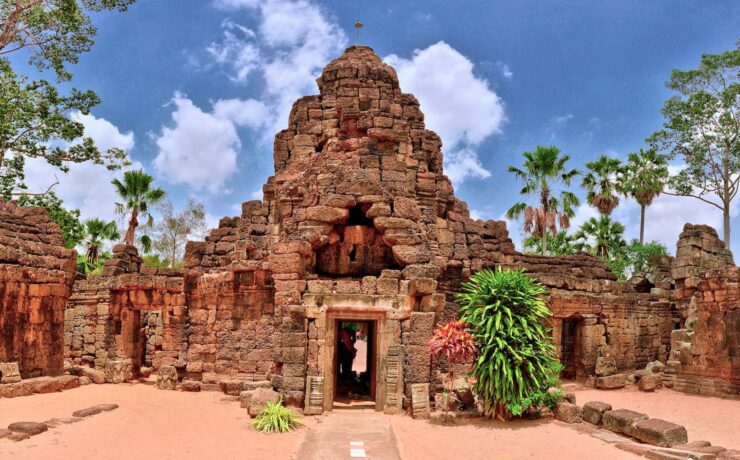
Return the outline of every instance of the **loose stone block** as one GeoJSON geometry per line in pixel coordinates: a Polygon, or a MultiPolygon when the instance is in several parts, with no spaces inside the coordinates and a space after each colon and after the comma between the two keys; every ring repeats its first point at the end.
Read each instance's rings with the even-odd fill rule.
{"type": "Polygon", "coordinates": [[[16,383],[21,381],[21,377],[17,361],[8,363],[0,363],[0,384],[16,383]]]}
{"type": "Polygon", "coordinates": [[[633,430],[633,425],[638,421],[643,420],[647,420],[648,416],[645,414],[623,409],[617,410],[610,410],[603,413],[602,419],[604,428],[617,433],[623,433],[632,436],[633,430]]]}
{"type": "Polygon", "coordinates": [[[574,404],[567,402],[561,402],[556,405],[553,410],[556,419],[568,423],[581,423],[583,420],[583,413],[582,409],[578,406],[574,404]]]}
{"type": "Polygon", "coordinates": [[[157,376],[157,388],[164,390],[175,390],[177,386],[178,380],[178,374],[176,368],[173,366],[164,365],[159,368],[157,376]]]}
{"type": "Polygon", "coordinates": [[[662,447],[671,447],[688,442],[687,431],[685,427],[659,419],[645,419],[635,421],[632,429],[630,435],[646,443],[662,447]]]}
{"type": "Polygon", "coordinates": [[[610,404],[598,401],[591,401],[584,404],[583,409],[583,420],[587,422],[595,425],[599,425],[602,423],[602,419],[605,412],[612,410],[612,406],[610,404]]]}
{"type": "Polygon", "coordinates": [[[253,418],[259,414],[268,402],[277,402],[281,399],[279,393],[267,388],[258,388],[254,390],[249,402],[248,411],[249,415],[253,418]]]}
{"type": "Polygon", "coordinates": [[[73,417],[84,418],[101,413],[104,410],[99,407],[95,406],[91,407],[75,411],[72,415],[73,417]]]}
{"type": "Polygon", "coordinates": [[[642,376],[638,382],[638,386],[639,390],[643,391],[648,392],[654,391],[658,386],[660,382],[660,378],[658,374],[651,373],[642,376]]]}
{"type": "Polygon", "coordinates": [[[601,389],[612,389],[623,388],[626,384],[626,375],[621,373],[603,377],[597,377],[595,382],[596,388],[601,389]]]}
{"type": "Polygon", "coordinates": [[[48,430],[48,427],[44,423],[32,422],[17,422],[9,425],[7,429],[13,432],[26,434],[32,436],[42,433],[48,430]]]}
{"type": "Polygon", "coordinates": [[[132,374],[131,365],[128,361],[122,360],[110,360],[106,363],[105,370],[105,380],[107,383],[120,384],[132,379],[132,374]]]}

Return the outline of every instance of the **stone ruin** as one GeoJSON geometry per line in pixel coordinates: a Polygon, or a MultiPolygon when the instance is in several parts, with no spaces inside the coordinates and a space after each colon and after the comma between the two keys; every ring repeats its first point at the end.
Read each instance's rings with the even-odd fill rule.
{"type": "Polygon", "coordinates": [[[343,322],[362,323],[367,343],[368,400],[379,410],[397,411],[428,407],[418,396],[434,401],[448,366],[431,362],[427,344],[435,325],[456,317],[455,292],[476,269],[499,267],[522,268],[549,289],[553,336],[564,367],[563,378],[584,380],[601,389],[624,386],[630,372],[667,361],[664,383],[679,390],[710,392],[697,379],[711,378],[713,394],[737,394],[738,280],[731,258],[710,228],[688,226],[681,238],[677,257],[655,259],[650,273],[623,284],[597,259],[585,253],[563,257],[528,255],[515,251],[504,222],[472,220],[465,203],[455,197],[450,180],[444,175],[440,137],[425,128],[423,115],[414,96],[401,91],[396,73],[367,47],[355,46],[327,65],[317,82],[320,94],[299,99],[292,108],[287,128],[276,135],[274,147],[275,173],[263,187],[263,200],[243,203],[241,216],[224,218],[205,240],[187,244],[183,270],[144,268],[135,248],[118,244],[100,276],[77,280],[64,315],[64,355],[76,373],[115,383],[159,371],[160,387],[195,391],[212,388],[240,396],[245,407],[259,405],[272,396],[271,387],[281,392],[286,402],[314,415],[333,408],[338,395],[340,329],[343,322]]]}
{"type": "Polygon", "coordinates": [[[719,239],[715,230],[707,226],[687,224],[679,237],[675,258],[672,265],[672,276],[675,281],[674,297],[680,321],[679,327],[671,333],[671,352],[667,362],[665,384],[679,391],[713,395],[740,395],[740,273],[734,263],[732,254],[719,239]]]}
{"type": "Polygon", "coordinates": [[[30,378],[45,375],[60,375],[63,371],[63,345],[64,315],[67,299],[70,294],[76,271],[76,260],[74,251],[65,248],[61,233],[44,208],[21,208],[12,203],[0,203],[0,383],[15,383],[22,378],[30,378]]]}

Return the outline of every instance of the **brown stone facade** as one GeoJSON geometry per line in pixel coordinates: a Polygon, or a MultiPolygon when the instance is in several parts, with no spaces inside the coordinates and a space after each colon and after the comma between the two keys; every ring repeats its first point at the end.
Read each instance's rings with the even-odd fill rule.
{"type": "Polygon", "coordinates": [[[186,369],[192,377],[209,381],[227,373],[257,380],[270,376],[292,403],[304,404],[307,378],[319,377],[325,410],[331,408],[337,319],[375,321],[379,333],[374,356],[378,367],[374,380],[376,408],[392,409],[409,398],[411,384],[438,382],[426,345],[436,324],[455,315],[454,291],[474,270],[496,266],[523,267],[550,288],[556,341],[560,344],[563,321],[573,322],[573,378],[592,374],[600,347],[611,344],[621,369],[631,369],[657,359],[666,359],[673,322],[669,301],[656,294],[632,292],[631,287],[618,283],[605,266],[588,254],[561,258],[526,256],[516,252],[503,222],[471,220],[466,204],[455,198],[450,181],[442,172],[441,140],[435,133],[426,130],[417,99],[400,91],[396,74],[367,47],[350,47],[345,54],[328,65],[317,82],[321,94],[298,99],[290,113],[289,128],[277,134],[274,147],[275,173],[263,188],[264,200],[244,203],[241,217],[223,220],[204,242],[188,244],[185,276],[192,331],[186,369]]]}
{"type": "MultiPolygon", "coordinates": [[[[317,82],[320,94],[299,99],[292,108],[287,128],[276,135],[274,147],[275,173],[263,187],[263,200],[243,203],[241,216],[224,218],[204,241],[187,243],[184,271],[143,269],[135,249],[118,245],[102,276],[77,282],[67,310],[65,332],[67,359],[102,369],[128,362],[133,376],[140,366],[174,366],[181,378],[212,384],[220,382],[233,389],[268,381],[291,403],[313,414],[332,409],[336,394],[339,328],[342,321],[364,323],[368,329],[369,395],[378,410],[395,411],[410,407],[412,386],[427,385],[432,399],[442,372],[430,359],[427,345],[436,324],[456,317],[455,293],[474,270],[497,266],[522,268],[549,288],[553,335],[565,367],[564,377],[583,379],[601,373],[598,363],[613,359],[612,373],[642,368],[650,362],[669,359],[673,330],[684,324],[672,296],[672,282],[662,259],[652,274],[634,284],[620,283],[602,262],[587,254],[559,257],[528,256],[515,251],[504,222],[472,220],[465,203],[455,198],[450,180],[443,174],[440,138],[424,126],[424,117],[414,96],[401,92],[396,73],[367,47],[355,46],[327,65],[317,82]]],[[[723,285],[734,288],[729,274],[723,285]]]]}
{"type": "Polygon", "coordinates": [[[58,226],[52,222],[46,210],[42,208],[20,208],[11,203],[0,203],[0,362],[17,362],[21,377],[26,378],[61,374],[63,370],[63,335],[65,306],[72,287],[76,267],[74,251],[66,249],[58,226]]]}
{"type": "Polygon", "coordinates": [[[159,367],[164,364],[184,367],[187,347],[187,310],[183,288],[183,278],[181,272],[172,269],[142,267],[135,247],[119,245],[114,248],[114,257],[106,262],[102,275],[79,280],[74,284],[74,293],[69,299],[65,315],[64,339],[65,343],[65,356],[71,363],[104,369],[113,361],[126,361],[131,365],[130,372],[135,377],[141,367],[159,367]]]}
{"type": "Polygon", "coordinates": [[[672,269],[672,275],[676,281],[675,300],[680,317],[681,327],[672,331],[670,359],[667,363],[665,384],[679,391],[713,395],[740,395],[740,273],[734,264],[732,255],[711,227],[687,224],[680,236],[672,269]]]}

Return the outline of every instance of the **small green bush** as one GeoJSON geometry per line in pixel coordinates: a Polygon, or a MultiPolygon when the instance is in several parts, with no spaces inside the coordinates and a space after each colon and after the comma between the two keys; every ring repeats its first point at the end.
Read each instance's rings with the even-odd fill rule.
{"type": "Polygon", "coordinates": [[[475,390],[483,403],[484,415],[504,419],[517,412],[521,413],[533,405],[544,401],[545,396],[537,393],[547,391],[552,381],[557,378],[560,367],[549,330],[545,325],[552,315],[544,300],[547,290],[521,270],[498,269],[494,270],[484,269],[473,274],[469,282],[462,285],[462,293],[458,294],[460,320],[466,323],[478,346],[479,356],[471,373],[476,379],[475,390]]]}
{"type": "Polygon", "coordinates": [[[292,431],[297,428],[303,426],[302,420],[290,409],[282,405],[282,400],[275,402],[271,401],[267,403],[260,413],[252,422],[253,427],[258,431],[265,433],[269,433],[274,432],[283,433],[292,431]]]}

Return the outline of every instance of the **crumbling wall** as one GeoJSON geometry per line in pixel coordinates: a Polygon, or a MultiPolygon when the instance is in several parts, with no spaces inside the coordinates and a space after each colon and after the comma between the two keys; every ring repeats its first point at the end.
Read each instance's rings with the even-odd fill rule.
{"type": "Polygon", "coordinates": [[[672,272],[676,285],[675,296],[682,327],[672,332],[670,358],[667,364],[665,384],[679,391],[713,395],[740,395],[740,278],[738,268],[734,266],[732,255],[712,227],[687,224],[680,236],[672,272]]]}
{"type": "Polygon", "coordinates": [[[74,363],[102,369],[112,360],[128,360],[136,371],[143,366],[158,368],[163,365],[171,365],[184,369],[188,345],[187,334],[187,308],[182,273],[176,269],[141,267],[141,261],[135,247],[117,244],[112,258],[106,262],[102,274],[77,281],[66,307],[64,329],[65,358],[74,363]]]}
{"type": "MultiPolygon", "coordinates": [[[[193,379],[214,380],[227,376],[249,379],[272,378],[290,403],[303,404],[306,376],[332,378],[334,320],[341,318],[376,320],[380,330],[378,391],[399,387],[409,399],[411,384],[435,382],[437,370],[431,363],[427,344],[436,323],[456,317],[455,291],[477,269],[500,266],[522,268],[550,288],[556,339],[562,319],[575,315],[583,318],[581,349],[582,374],[591,373],[596,359],[592,349],[608,342],[619,352],[619,366],[627,368],[665,357],[671,323],[669,304],[656,293],[633,293],[629,286],[617,283],[613,274],[595,258],[585,255],[556,258],[517,254],[504,222],[472,220],[466,204],[454,197],[451,181],[443,174],[440,137],[425,128],[424,117],[415,96],[401,92],[396,73],[367,47],[355,46],[327,65],[317,82],[320,94],[301,98],[293,104],[287,128],[276,135],[274,147],[275,175],[263,186],[263,200],[244,203],[240,217],[224,218],[204,241],[187,244],[185,290],[189,307],[190,327],[187,371],[193,379]],[[403,352],[401,379],[386,378],[384,366],[394,366],[403,352]]],[[[386,391],[375,400],[397,404],[398,396],[386,391]]],[[[330,380],[324,384],[324,406],[331,404],[330,380]]]]}
{"type": "Polygon", "coordinates": [[[61,374],[63,367],[63,331],[64,307],[70,294],[76,268],[75,252],[65,248],[61,233],[57,225],[52,222],[46,210],[42,208],[20,208],[11,203],[0,203],[0,362],[17,362],[22,378],[61,374]]]}

